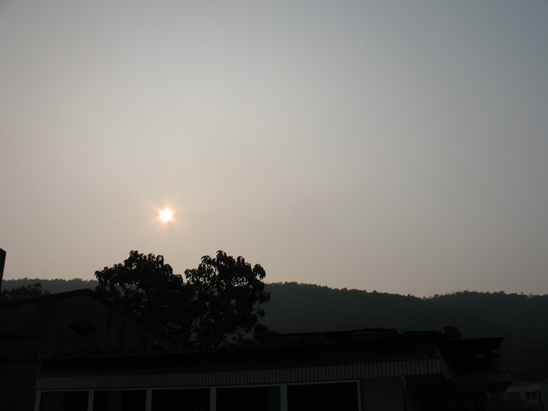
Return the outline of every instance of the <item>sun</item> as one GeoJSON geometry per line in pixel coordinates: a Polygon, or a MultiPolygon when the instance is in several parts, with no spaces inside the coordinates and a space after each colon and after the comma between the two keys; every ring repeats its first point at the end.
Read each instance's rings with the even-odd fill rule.
{"type": "Polygon", "coordinates": [[[172,219],[173,214],[171,210],[167,209],[163,209],[165,210],[160,211],[160,219],[166,222],[172,219]]]}

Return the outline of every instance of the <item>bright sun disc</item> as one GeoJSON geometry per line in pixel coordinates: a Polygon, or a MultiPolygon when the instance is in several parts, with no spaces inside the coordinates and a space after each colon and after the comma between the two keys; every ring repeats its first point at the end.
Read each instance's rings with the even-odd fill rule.
{"type": "Polygon", "coordinates": [[[160,219],[166,222],[172,219],[172,211],[168,209],[165,209],[160,212],[160,219]]]}

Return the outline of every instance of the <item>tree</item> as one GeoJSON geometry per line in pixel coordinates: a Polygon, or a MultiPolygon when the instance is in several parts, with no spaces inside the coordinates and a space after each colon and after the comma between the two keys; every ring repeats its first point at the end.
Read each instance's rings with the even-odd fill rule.
{"type": "Polygon", "coordinates": [[[38,297],[51,294],[47,290],[43,289],[42,285],[39,283],[36,283],[25,286],[22,286],[13,288],[9,290],[2,290],[0,293],[0,301],[8,300],[13,299],[18,299],[38,297]]]}
{"type": "Polygon", "coordinates": [[[268,302],[270,298],[270,293],[264,291],[266,285],[262,282],[266,274],[264,269],[258,264],[252,267],[243,257],[234,258],[219,250],[214,258],[207,256],[202,257],[202,261],[198,268],[185,271],[186,278],[191,287],[193,304],[197,310],[193,319],[192,338],[199,344],[216,346],[230,337],[237,338],[250,331],[259,324],[260,319],[264,316],[264,312],[259,305],[268,302]]]}
{"type": "Polygon", "coordinates": [[[95,290],[99,294],[116,305],[133,313],[152,324],[157,326],[170,335],[183,340],[188,339],[188,333],[190,329],[191,314],[189,309],[190,297],[189,289],[185,286],[182,276],[173,273],[172,267],[164,262],[163,255],[141,254],[137,251],[131,251],[123,264],[116,264],[111,268],[106,267],[101,271],[96,271],[95,275],[99,283],[95,290]]]}
{"type": "Polygon", "coordinates": [[[258,264],[253,267],[241,257],[235,259],[222,251],[217,252],[216,259],[205,255],[197,269],[185,270],[186,284],[181,275],[174,274],[170,265],[165,264],[162,255],[157,256],[141,254],[137,251],[131,251],[128,259],[121,263],[94,273],[99,283],[95,289],[97,293],[121,308],[128,310],[147,321],[157,326],[172,336],[196,345],[216,345],[230,338],[234,339],[253,329],[264,315],[264,311],[257,305],[269,302],[270,294],[264,291],[266,285],[261,281],[266,274],[263,268],[258,264]]]}

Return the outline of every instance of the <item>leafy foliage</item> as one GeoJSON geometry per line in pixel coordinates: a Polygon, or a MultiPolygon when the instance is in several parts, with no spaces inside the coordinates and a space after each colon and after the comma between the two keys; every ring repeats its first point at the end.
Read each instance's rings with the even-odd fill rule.
{"type": "Polygon", "coordinates": [[[40,283],[36,283],[32,284],[16,287],[8,290],[2,290],[0,293],[0,301],[14,299],[18,299],[38,297],[50,294],[49,292],[44,289],[40,283]]]}
{"type": "Polygon", "coordinates": [[[251,331],[253,327],[259,324],[259,320],[264,317],[264,311],[256,306],[268,302],[271,295],[265,291],[265,285],[262,281],[266,274],[264,269],[258,264],[252,267],[243,257],[233,258],[222,251],[218,251],[215,258],[204,256],[200,265],[195,269],[186,270],[185,274],[192,291],[192,299],[196,312],[193,323],[193,338],[201,344],[211,344],[215,347],[228,336],[237,337],[243,337],[243,333],[251,331]]]}
{"type": "Polygon", "coordinates": [[[158,326],[171,335],[197,345],[217,345],[227,339],[241,336],[252,329],[264,315],[264,311],[255,305],[269,301],[269,294],[264,291],[265,284],[261,281],[266,275],[264,269],[258,264],[253,267],[240,256],[236,259],[219,250],[215,258],[204,256],[198,268],[184,271],[188,281],[185,283],[182,276],[174,274],[170,265],[165,264],[162,256],[146,255],[132,250],[128,259],[122,264],[116,264],[110,268],[106,267],[95,274],[99,284],[96,288],[96,292],[115,304],[158,326]]]}
{"type": "Polygon", "coordinates": [[[131,251],[128,259],[121,264],[116,264],[111,268],[106,267],[101,271],[96,271],[95,275],[99,283],[95,290],[100,295],[122,308],[132,312],[147,321],[159,327],[170,335],[182,339],[187,339],[191,321],[189,291],[185,286],[182,276],[173,274],[172,266],[164,263],[163,255],[158,256],[141,254],[137,251],[131,251]]]}

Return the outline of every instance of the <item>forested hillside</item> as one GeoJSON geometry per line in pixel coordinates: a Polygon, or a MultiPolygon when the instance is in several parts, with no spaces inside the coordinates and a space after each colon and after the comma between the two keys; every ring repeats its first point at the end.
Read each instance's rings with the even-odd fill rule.
{"type": "Polygon", "coordinates": [[[548,295],[541,296],[517,294],[507,294],[503,292],[491,293],[482,293],[465,291],[431,298],[431,301],[480,317],[490,324],[500,335],[506,337],[503,343],[501,353],[514,379],[543,380],[548,378],[548,295]]]}
{"type": "Polygon", "coordinates": [[[491,293],[484,293],[466,291],[431,297],[430,301],[478,316],[489,322],[498,332],[508,337],[548,339],[548,295],[538,296],[519,294],[507,294],[503,292],[491,293]]]}
{"type": "MultiPolygon", "coordinates": [[[[263,322],[273,331],[286,332],[304,332],[346,330],[366,328],[396,328],[399,332],[433,330],[443,330],[444,326],[458,326],[464,338],[506,336],[502,346],[502,355],[510,369],[514,379],[542,380],[548,378],[548,296],[533,296],[499,293],[460,292],[427,298],[357,290],[337,289],[315,285],[295,283],[268,284],[267,290],[271,293],[270,302],[264,306],[266,314],[263,322]]],[[[3,290],[40,282],[45,290],[54,293],[83,288],[94,288],[98,282],[79,280],[35,280],[4,280],[3,290]]]]}
{"type": "Polygon", "coordinates": [[[314,285],[294,283],[284,283],[282,284],[269,284],[268,289],[271,293],[271,300],[265,308],[266,314],[264,323],[272,329],[282,332],[301,332],[347,330],[365,328],[396,328],[399,332],[425,330],[440,330],[449,325],[459,326],[465,337],[493,336],[501,334],[482,318],[452,307],[445,306],[428,299],[423,299],[411,296],[355,290],[337,289],[314,285]]]}

